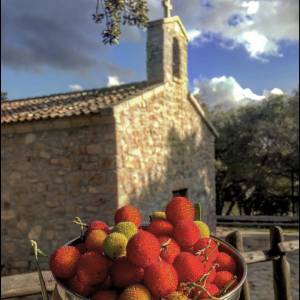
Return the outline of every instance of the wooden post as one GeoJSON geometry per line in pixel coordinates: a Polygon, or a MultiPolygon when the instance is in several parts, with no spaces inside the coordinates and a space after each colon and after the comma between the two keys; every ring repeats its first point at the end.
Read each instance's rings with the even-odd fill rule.
{"type": "MultiPolygon", "coordinates": [[[[239,231],[235,231],[226,236],[226,241],[236,248],[239,252],[244,252],[243,238],[241,232],[239,231]]],[[[244,283],[242,288],[240,300],[250,300],[250,290],[248,280],[246,279],[244,283]]]]}
{"type": "Polygon", "coordinates": [[[279,244],[280,243],[284,242],[284,238],[282,229],[277,226],[270,228],[270,235],[271,251],[274,256],[279,256],[278,258],[274,258],[272,262],[273,264],[273,281],[275,297],[276,300],[292,300],[291,289],[291,283],[290,266],[285,253],[280,251],[279,244]]]}

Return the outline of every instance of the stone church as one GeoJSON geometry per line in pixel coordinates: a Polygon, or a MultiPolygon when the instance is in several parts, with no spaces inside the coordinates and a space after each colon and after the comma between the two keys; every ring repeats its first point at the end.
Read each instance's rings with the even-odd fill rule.
{"type": "Polygon", "coordinates": [[[80,229],[71,222],[77,215],[85,221],[97,218],[111,223],[115,208],[130,203],[142,209],[145,222],[153,210],[163,209],[173,195],[186,195],[193,201],[202,203],[204,220],[214,229],[215,223],[215,180],[214,157],[215,140],[217,133],[200,104],[188,91],[187,60],[187,51],[188,39],[186,31],[179,17],[171,17],[168,9],[164,19],[149,22],[147,44],[147,81],[128,84],[112,87],[2,102],[1,168],[2,172],[1,187],[1,217],[2,227],[1,258],[2,274],[25,272],[35,268],[30,251],[28,239],[38,240],[40,248],[49,253],[58,246],[77,235],[80,229]]]}

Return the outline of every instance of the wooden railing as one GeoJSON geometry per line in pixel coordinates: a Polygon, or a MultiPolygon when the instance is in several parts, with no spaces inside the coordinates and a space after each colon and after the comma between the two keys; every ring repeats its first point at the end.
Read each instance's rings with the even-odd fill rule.
{"type": "MultiPolygon", "coordinates": [[[[244,258],[247,264],[252,264],[270,261],[273,263],[273,280],[275,300],[292,300],[291,289],[291,278],[290,265],[286,257],[286,253],[299,249],[299,240],[289,241],[285,242],[282,227],[275,226],[270,228],[270,240],[271,248],[267,250],[261,250],[248,252],[244,252],[243,238],[240,231],[235,231],[226,236],[226,241],[228,242],[239,250],[244,258]]],[[[242,289],[241,300],[250,300],[250,289],[247,279],[242,289]]]]}
{"type": "Polygon", "coordinates": [[[292,228],[299,228],[299,218],[295,216],[221,216],[217,215],[217,226],[232,227],[269,227],[276,226],[292,228]]]}
{"type": "MultiPolygon", "coordinates": [[[[273,276],[275,299],[278,300],[292,300],[291,291],[291,280],[290,267],[286,255],[286,253],[299,249],[299,240],[289,241],[284,241],[283,230],[277,226],[270,229],[270,233],[271,249],[246,252],[244,250],[243,237],[240,231],[235,231],[229,234],[225,238],[227,242],[228,242],[239,250],[247,263],[248,264],[254,264],[269,261],[273,261],[273,276]]],[[[38,273],[30,273],[25,274],[6,276],[1,278],[1,299],[39,294],[41,290],[39,280],[38,273]]],[[[47,290],[50,292],[54,291],[55,282],[50,271],[43,271],[43,275],[46,285],[47,290]]],[[[242,289],[241,300],[250,300],[250,290],[248,282],[246,281],[242,289]]]]}

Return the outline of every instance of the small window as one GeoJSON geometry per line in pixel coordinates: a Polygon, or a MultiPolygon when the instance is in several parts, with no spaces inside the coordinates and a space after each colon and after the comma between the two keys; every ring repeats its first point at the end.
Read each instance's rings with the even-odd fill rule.
{"type": "Polygon", "coordinates": [[[187,197],[188,193],[188,189],[186,188],[184,189],[173,191],[173,197],[179,196],[186,197],[187,197]]]}
{"type": "Polygon", "coordinates": [[[178,38],[173,38],[173,76],[179,79],[181,78],[181,55],[180,44],[178,38]]]}

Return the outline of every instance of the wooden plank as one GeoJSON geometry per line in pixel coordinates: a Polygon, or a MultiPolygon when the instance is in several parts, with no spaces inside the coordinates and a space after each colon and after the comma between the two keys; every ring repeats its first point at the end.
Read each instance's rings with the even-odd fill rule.
{"type": "Polygon", "coordinates": [[[269,261],[273,259],[277,259],[281,256],[279,255],[282,254],[289,252],[294,251],[299,249],[299,243],[298,239],[293,241],[289,241],[283,242],[278,243],[276,251],[268,250],[261,250],[255,251],[243,252],[241,253],[245,260],[247,264],[259,263],[260,262],[269,261]]]}
{"type": "Polygon", "coordinates": [[[274,222],[287,223],[299,223],[299,219],[298,217],[290,216],[217,216],[217,221],[232,222],[232,221],[243,222],[257,222],[270,223],[274,222]]]}
{"type": "Polygon", "coordinates": [[[52,294],[52,300],[63,300],[58,290],[58,288],[56,285],[55,287],[52,294]]]}
{"type": "MultiPolygon", "coordinates": [[[[238,251],[242,252],[244,251],[243,238],[241,232],[237,231],[235,231],[227,236],[226,239],[229,243],[235,247],[238,251]]],[[[240,298],[242,300],[250,300],[250,289],[249,284],[247,279],[246,279],[243,285],[240,298]]]]}
{"type": "MultiPolygon", "coordinates": [[[[1,299],[21,296],[32,295],[41,293],[41,288],[38,274],[39,273],[35,272],[33,273],[21,274],[1,277],[1,299]]],[[[52,292],[55,286],[55,281],[50,271],[43,271],[42,274],[46,285],[47,291],[52,292]]]]}
{"type": "Polygon", "coordinates": [[[276,300],[292,300],[291,289],[291,276],[290,267],[289,263],[285,254],[279,253],[278,248],[278,244],[284,242],[284,238],[282,229],[276,226],[271,228],[270,233],[271,250],[273,255],[279,254],[281,256],[277,259],[273,259],[272,264],[273,262],[273,281],[275,297],[276,300]]]}
{"type": "Polygon", "coordinates": [[[275,222],[271,223],[263,222],[244,222],[230,221],[232,222],[217,221],[217,226],[224,227],[258,227],[256,228],[270,227],[275,225],[286,228],[297,229],[299,228],[299,224],[297,223],[281,223],[275,222]]]}
{"type": "Polygon", "coordinates": [[[281,242],[278,244],[279,251],[283,253],[294,251],[299,249],[299,240],[295,240],[291,241],[281,242]]]}
{"type": "Polygon", "coordinates": [[[247,264],[251,264],[256,263],[268,261],[272,260],[274,258],[269,254],[269,250],[257,250],[259,251],[255,251],[243,252],[241,253],[245,260],[247,264]]]}

